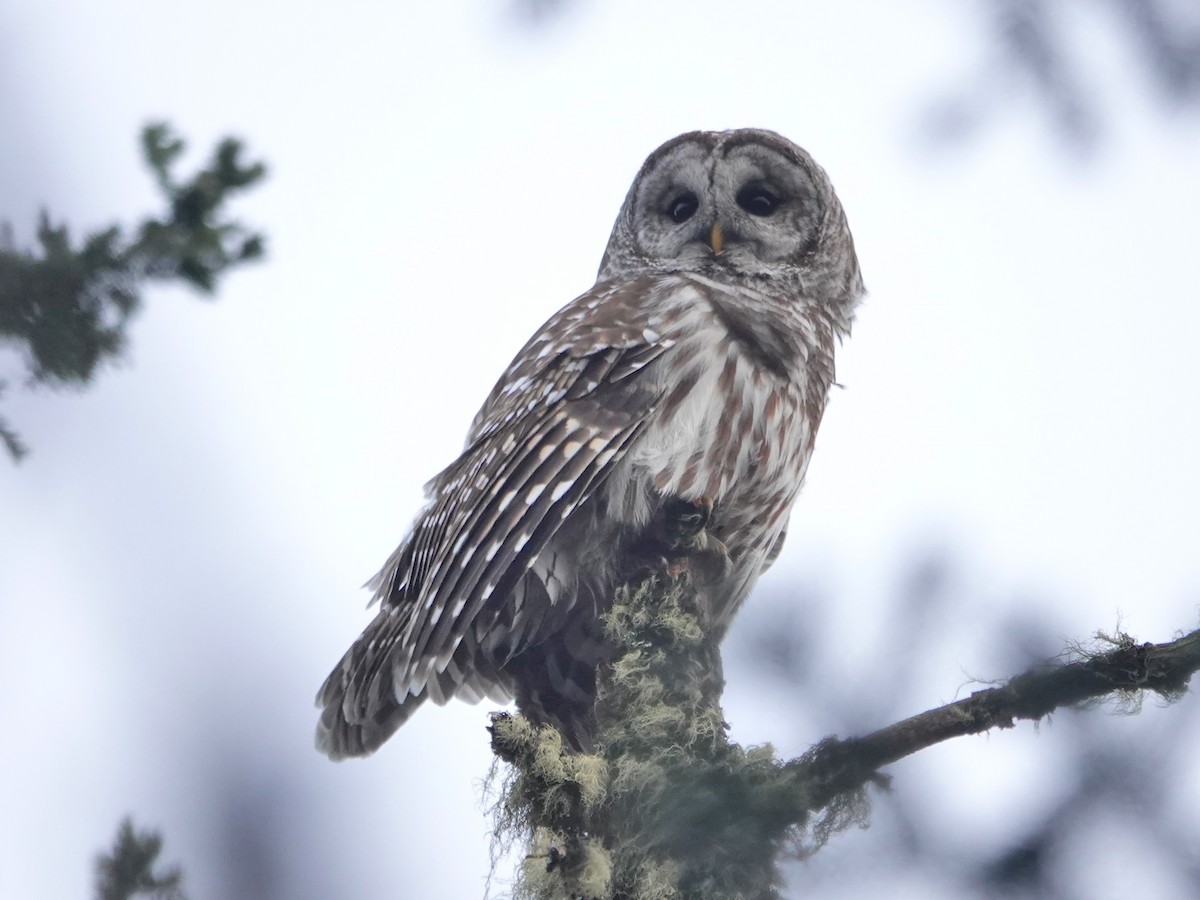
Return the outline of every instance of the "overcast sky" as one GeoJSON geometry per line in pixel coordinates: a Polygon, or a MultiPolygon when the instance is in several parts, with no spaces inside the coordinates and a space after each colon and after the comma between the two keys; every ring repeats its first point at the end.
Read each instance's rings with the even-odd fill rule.
{"type": "MultiPolygon", "coordinates": [[[[201,150],[232,131],[270,163],[270,179],[235,209],[270,237],[267,262],[231,275],[212,304],[179,289],[151,289],[128,360],[83,394],[9,393],[0,410],[34,450],[19,468],[0,461],[0,707],[8,732],[0,750],[0,898],[89,897],[92,859],[127,813],[166,832],[168,859],[184,862],[193,898],[227,897],[233,869],[262,879],[253,897],[480,897],[488,866],[488,825],[478,808],[488,763],[484,707],[425,708],[373,759],[334,765],[312,750],[315,689],[368,619],[360,589],[404,535],[425,481],[455,457],[475,408],[531,330],[591,283],[614,216],[645,154],[682,130],[769,127],[804,145],[829,172],[848,213],[870,294],[838,362],[838,381],[783,557],[762,588],[782,597],[797,579],[816,579],[846,599],[836,618],[859,635],[906,559],[930,545],[948,549],[976,587],[942,626],[957,639],[920,665],[920,704],[952,700],[968,676],[1003,677],[980,624],[1004,604],[1039,606],[1055,642],[1121,624],[1143,641],[1195,626],[1200,584],[1200,298],[1196,291],[1200,126],[1156,107],[1106,18],[1078,29],[1077,51],[1093,68],[1113,126],[1090,159],[1066,152],[1023,84],[1001,84],[999,113],[964,146],[931,146],[917,128],[925,105],[991,72],[987,38],[964,3],[579,2],[570,13],[529,30],[497,3],[295,3],[0,0],[0,210],[26,242],[41,206],[83,230],[145,214],[157,200],[134,143],[145,120],[167,116],[201,150]]],[[[1007,829],[1014,795],[1054,782],[1054,730],[1026,728],[956,745],[894,769],[914,790],[984,768],[989,775],[947,794],[944,826],[980,842],[1007,829]]],[[[796,753],[823,734],[787,731],[787,711],[758,700],[729,666],[732,735],[796,753]]],[[[1133,741],[1175,710],[1155,708],[1115,726],[1133,741]]],[[[1113,862],[1105,884],[1154,879],[1127,861],[1113,862]]],[[[1200,798],[1200,764],[1181,774],[1180,805],[1200,798]]],[[[854,866],[857,836],[847,834],[829,857],[854,866]]]]}

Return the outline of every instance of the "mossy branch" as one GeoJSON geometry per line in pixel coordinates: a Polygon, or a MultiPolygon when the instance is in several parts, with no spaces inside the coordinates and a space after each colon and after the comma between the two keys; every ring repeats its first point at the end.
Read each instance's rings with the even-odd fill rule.
{"type": "Polygon", "coordinates": [[[911,717],[863,737],[840,740],[829,738],[814,747],[805,757],[790,764],[798,783],[809,785],[810,801],[819,805],[845,791],[879,779],[878,769],[926,748],[955,737],[980,733],[996,728],[1013,728],[1016,720],[1039,720],[1056,710],[1112,697],[1134,710],[1144,691],[1150,690],[1167,700],[1176,700],[1186,692],[1189,679],[1200,667],[1200,629],[1171,642],[1139,644],[1127,634],[1112,636],[1097,634],[1097,646],[1089,650],[1078,646],[1071,651],[1074,661],[1043,666],[1018,676],[1000,686],[971,693],[969,697],[911,717]]]}
{"type": "Polygon", "coordinates": [[[530,849],[516,885],[517,898],[638,898],[769,898],[778,896],[776,860],[785,849],[805,855],[820,847],[830,836],[855,824],[865,827],[869,810],[866,785],[888,783],[879,768],[948,738],[1013,726],[1015,719],[1040,719],[1056,709],[1116,695],[1129,705],[1147,689],[1173,700],[1184,693],[1191,674],[1200,668],[1200,631],[1163,645],[1137,644],[1126,635],[1100,637],[1101,648],[1072,650],[1073,659],[1027,672],[1006,683],[859,738],[826,738],[797,760],[779,761],[770,746],[742,748],[729,740],[718,702],[723,688],[718,645],[703,626],[702,612],[688,580],[653,579],[621,590],[605,622],[616,651],[612,663],[601,672],[596,712],[599,728],[595,754],[572,754],[552,727],[536,727],[519,716],[497,714],[492,727],[494,752],[510,769],[496,809],[501,840],[524,839],[530,849]]]}

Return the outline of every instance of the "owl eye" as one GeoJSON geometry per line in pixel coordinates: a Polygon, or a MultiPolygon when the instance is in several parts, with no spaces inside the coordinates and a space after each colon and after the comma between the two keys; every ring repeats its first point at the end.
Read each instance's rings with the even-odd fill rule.
{"type": "Polygon", "coordinates": [[[668,217],[677,224],[681,223],[691,218],[698,209],[698,200],[695,194],[688,191],[680,194],[670,201],[666,210],[668,217]]]}
{"type": "Polygon", "coordinates": [[[736,201],[738,206],[752,215],[763,217],[771,216],[777,209],[780,201],[778,196],[766,188],[760,185],[750,185],[745,187],[737,194],[736,201]]]}

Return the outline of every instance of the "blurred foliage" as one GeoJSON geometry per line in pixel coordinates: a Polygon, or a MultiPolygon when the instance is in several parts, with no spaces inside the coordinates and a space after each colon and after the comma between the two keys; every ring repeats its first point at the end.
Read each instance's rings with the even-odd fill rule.
{"type": "MultiPolygon", "coordinates": [[[[73,243],[66,225],[55,225],[44,210],[37,229],[37,251],[18,250],[7,225],[0,234],[0,345],[16,346],[25,361],[27,387],[42,384],[51,386],[84,385],[92,381],[101,363],[118,359],[127,347],[127,326],[141,305],[141,289],[147,281],[181,281],[208,295],[214,291],[218,277],[228,269],[263,256],[264,237],[223,216],[223,206],[229,197],[259,182],[267,171],[262,163],[242,163],[243,144],[229,137],[218,143],[209,163],[190,178],[178,181],[172,170],[186,147],[165,122],[146,125],[141,136],[142,152],[166,200],[168,209],[160,216],[145,218],[128,238],[119,225],[111,225],[73,243]]],[[[15,431],[0,418],[0,437],[12,458],[20,459],[28,450],[15,431]]]]}
{"type": "Polygon", "coordinates": [[[121,824],[111,853],[101,855],[97,862],[97,900],[126,900],[141,896],[162,900],[187,900],[181,888],[183,876],[178,866],[172,866],[164,872],[155,872],[155,864],[162,849],[163,839],[156,831],[135,831],[131,821],[127,818],[121,824]]]}
{"type": "Polygon", "coordinates": [[[546,23],[572,4],[572,0],[512,0],[511,7],[512,12],[519,20],[532,25],[541,25],[546,23]]]}
{"type": "MultiPolygon", "coordinates": [[[[958,87],[928,107],[920,120],[921,132],[936,143],[956,144],[979,134],[988,120],[994,119],[1006,104],[1028,98],[1045,109],[1048,122],[1066,146],[1085,152],[1094,149],[1105,135],[1104,100],[1096,86],[1096,59],[1085,60],[1084,48],[1095,39],[1095,27],[1109,25],[1128,61],[1124,67],[1134,79],[1140,77],[1163,104],[1170,109],[1200,108],[1200,4],[1193,0],[977,0],[969,5],[946,0],[947,12],[958,15],[963,8],[979,19],[990,53],[979,58],[977,72],[948,75],[947,80],[958,87]]],[[[584,6],[586,0],[509,0],[513,17],[531,28],[546,28],[572,8],[584,6]]]]}
{"type": "Polygon", "coordinates": [[[1085,48],[1096,40],[1096,27],[1110,26],[1117,45],[1132,65],[1114,59],[1113,71],[1123,69],[1140,78],[1166,108],[1178,110],[1200,108],[1200,5],[1192,0],[1076,0],[1072,2],[1045,0],[987,0],[972,5],[984,22],[993,55],[982,60],[978,75],[954,80],[969,85],[932,106],[924,120],[925,132],[936,141],[955,142],[974,136],[1007,102],[1026,94],[1047,111],[1048,120],[1066,145],[1083,152],[1093,150],[1105,135],[1105,100],[1098,87],[1095,54],[1087,61],[1085,48]]]}

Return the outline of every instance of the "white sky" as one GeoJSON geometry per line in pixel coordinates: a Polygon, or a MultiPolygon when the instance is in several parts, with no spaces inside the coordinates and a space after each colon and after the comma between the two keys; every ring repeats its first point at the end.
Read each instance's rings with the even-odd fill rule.
{"type": "MultiPolygon", "coordinates": [[[[847,633],[862,628],[909,553],[945,545],[984,587],[945,626],[964,639],[922,665],[923,704],[952,699],[967,673],[999,677],[978,624],[1000,604],[1043,603],[1059,640],[1122,623],[1144,641],[1196,624],[1200,541],[1200,306],[1195,274],[1200,169],[1196,122],[1164,116],[1104,25],[1082,31],[1115,126],[1088,164],[1062,152],[1022,87],[978,141],[934,152],[913,137],[922,105],[986,69],[987,46],[974,15],[948,0],[907,3],[589,3],[541,31],[522,31],[493,4],[290,3],[0,0],[0,212],[26,237],[41,205],[81,229],[138,217],[156,202],[134,142],[144,120],[167,116],[199,149],[234,131],[271,164],[271,179],[234,211],[269,234],[269,261],[228,278],[213,306],[176,289],[149,290],[127,364],[81,395],[10,394],[0,408],[35,451],[21,467],[0,466],[0,706],[8,733],[0,753],[0,898],[87,897],[93,859],[125,813],[166,831],[166,858],[184,862],[194,898],[222,896],[222,865],[248,849],[228,843],[232,814],[252,845],[255,822],[278,823],[291,837],[271,897],[480,897],[487,866],[487,823],[477,809],[488,758],[484,706],[426,710],[369,762],[332,765],[311,749],[315,688],[368,619],[359,586],[397,544],[418,504],[421,484],[454,457],[473,412],[513,353],[546,316],[591,284],[612,220],[643,157],[668,136],[694,128],[769,126],[807,147],[830,173],[849,214],[870,294],[839,363],[839,381],[784,557],[767,582],[778,590],[812,573],[858,603],[839,612],[847,633]]],[[[987,765],[987,782],[947,793],[947,826],[978,836],[1007,833],[1013,792],[1053,781],[1053,729],[1023,729],[946,749],[910,766],[912,790],[987,765]]],[[[786,711],[752,703],[728,670],[734,737],[776,740],[786,711]]],[[[1118,724],[1131,739],[1169,709],[1118,724]]],[[[852,835],[828,856],[855,865],[852,835]]],[[[1180,782],[1200,798],[1200,771],[1180,782]]]]}

